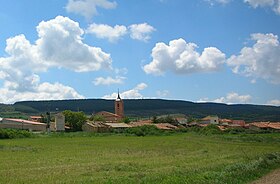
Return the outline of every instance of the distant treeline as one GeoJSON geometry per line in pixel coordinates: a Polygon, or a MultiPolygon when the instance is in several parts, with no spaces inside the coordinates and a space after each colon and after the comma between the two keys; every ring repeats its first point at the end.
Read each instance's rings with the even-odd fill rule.
{"type": "MultiPolygon", "coordinates": [[[[242,119],[247,122],[258,121],[280,121],[280,107],[259,105],[230,105],[215,103],[195,103],[186,101],[176,100],[148,99],[128,99],[124,101],[125,112],[126,116],[141,117],[149,117],[167,114],[184,114],[196,118],[200,118],[209,115],[217,115],[222,118],[238,119],[242,119]]],[[[58,112],[66,110],[77,111],[82,111],[89,115],[101,111],[105,111],[114,112],[114,100],[94,99],[81,99],[77,100],[63,100],[41,101],[29,101],[17,102],[12,105],[0,105],[0,112],[13,110],[19,112],[30,114],[42,114],[48,111],[54,112],[58,112]]]]}

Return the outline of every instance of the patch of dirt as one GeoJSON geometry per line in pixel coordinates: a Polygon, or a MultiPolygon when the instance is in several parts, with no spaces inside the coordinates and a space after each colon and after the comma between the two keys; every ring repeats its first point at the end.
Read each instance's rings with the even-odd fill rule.
{"type": "Polygon", "coordinates": [[[278,170],[275,170],[259,179],[251,183],[252,184],[279,184],[280,182],[280,169],[276,169],[278,170]]]}

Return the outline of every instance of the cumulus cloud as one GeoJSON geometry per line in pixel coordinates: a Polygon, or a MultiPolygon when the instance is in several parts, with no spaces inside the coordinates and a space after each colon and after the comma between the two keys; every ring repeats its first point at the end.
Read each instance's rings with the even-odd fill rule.
{"type": "MultiPolygon", "coordinates": [[[[137,86],[130,90],[125,91],[120,94],[122,98],[127,99],[139,99],[143,98],[143,95],[139,92],[141,91],[148,87],[148,85],[144,83],[141,83],[137,85],[137,86]]],[[[112,93],[114,94],[108,95],[103,96],[104,99],[115,99],[117,97],[117,93],[112,93]]]]}
{"type": "Polygon", "coordinates": [[[87,18],[88,20],[93,17],[93,16],[98,14],[97,8],[112,9],[116,8],[117,4],[116,2],[112,2],[107,0],[68,0],[66,7],[67,12],[79,14],[87,18]]]}
{"type": "Polygon", "coordinates": [[[133,24],[129,26],[130,33],[130,37],[133,39],[143,41],[147,42],[145,41],[147,41],[151,38],[150,34],[155,31],[157,30],[152,26],[146,23],[141,23],[143,24],[133,24]]]}
{"type": "Polygon", "coordinates": [[[103,24],[97,24],[93,23],[87,28],[86,33],[90,34],[94,34],[97,38],[106,39],[107,39],[111,42],[115,42],[119,40],[121,38],[130,33],[130,37],[133,39],[146,42],[151,38],[151,34],[156,30],[152,26],[146,23],[138,24],[134,24],[127,27],[123,25],[116,25],[113,27],[109,25],[103,24]]]}
{"type": "Polygon", "coordinates": [[[115,42],[119,40],[122,37],[127,34],[127,29],[125,26],[121,25],[115,25],[114,27],[108,26],[110,25],[100,24],[96,24],[94,23],[89,26],[86,32],[89,33],[93,34],[98,38],[107,39],[111,42],[115,42]]]}
{"type": "MultiPolygon", "coordinates": [[[[84,72],[100,70],[104,68],[111,69],[111,63],[112,63],[110,55],[104,52],[99,48],[89,46],[82,41],[83,30],[79,26],[79,24],[66,17],[59,16],[54,19],[47,21],[43,21],[37,26],[38,38],[35,42],[35,44],[31,44],[25,37],[24,35],[20,35],[7,39],[5,50],[7,54],[7,57],[0,57],[0,79],[4,80],[3,86],[0,90],[5,94],[17,94],[16,96],[26,99],[30,96],[30,99],[41,99],[43,93],[42,90],[46,84],[51,88],[57,89],[60,88],[64,90],[48,91],[50,95],[43,95],[46,97],[53,97],[50,99],[56,99],[57,97],[68,98],[72,98],[83,97],[72,88],[58,84],[40,83],[40,78],[38,74],[41,72],[45,72],[50,68],[65,68],[77,72],[84,72]]],[[[3,95],[4,101],[6,100],[10,101],[7,95],[3,95]]]]}
{"type": "Polygon", "coordinates": [[[213,102],[218,103],[235,104],[242,104],[250,102],[252,98],[250,95],[239,95],[238,93],[232,92],[233,93],[229,93],[225,96],[227,97],[221,97],[217,99],[213,100],[210,100],[207,98],[200,99],[198,102],[213,102]]]}
{"type": "Polygon", "coordinates": [[[187,43],[184,39],[180,38],[180,39],[170,41],[168,46],[164,43],[157,43],[155,47],[152,50],[152,55],[153,61],[143,67],[144,70],[147,74],[162,75],[167,71],[171,71],[178,74],[188,74],[202,72],[213,72],[219,70],[225,62],[225,54],[215,47],[211,47],[205,48],[201,54],[195,50],[199,47],[193,43],[187,43]]]}
{"type": "Polygon", "coordinates": [[[123,84],[123,83],[126,78],[124,77],[118,76],[115,78],[109,77],[105,78],[101,77],[98,77],[93,81],[94,85],[106,85],[119,84],[123,84]]]}
{"type": "Polygon", "coordinates": [[[276,99],[272,100],[271,100],[267,102],[267,105],[280,106],[280,100],[276,99]]]}
{"type": "Polygon", "coordinates": [[[271,8],[274,12],[280,15],[280,0],[244,0],[245,3],[247,3],[254,8],[261,7],[267,7],[271,8]]]}
{"type": "Polygon", "coordinates": [[[112,61],[110,55],[102,51],[101,48],[96,47],[92,47],[82,42],[82,38],[81,37],[84,33],[82,29],[80,28],[78,23],[73,21],[67,17],[57,16],[56,18],[48,21],[43,21],[37,26],[37,30],[39,37],[34,47],[37,47],[37,53],[42,60],[49,66],[62,67],[78,72],[82,72],[95,71],[104,68],[110,69],[112,61]]]}
{"type": "Polygon", "coordinates": [[[237,74],[244,75],[244,76],[253,78],[253,80],[260,78],[264,79],[272,83],[280,84],[280,47],[277,35],[269,34],[264,34],[259,33],[255,34],[251,34],[251,39],[256,43],[251,47],[246,47],[242,48],[239,55],[233,55],[228,59],[227,64],[231,67],[233,72],[237,74]]]}

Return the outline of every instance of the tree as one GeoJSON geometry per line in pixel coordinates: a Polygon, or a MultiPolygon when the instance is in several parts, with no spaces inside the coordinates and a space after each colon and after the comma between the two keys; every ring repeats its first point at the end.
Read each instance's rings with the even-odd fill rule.
{"type": "Polygon", "coordinates": [[[66,125],[70,126],[70,128],[74,131],[80,131],[82,130],[82,126],[86,121],[87,118],[85,114],[83,113],[85,112],[75,112],[68,110],[64,111],[63,112],[63,113],[65,117],[65,119],[66,125]]]}
{"type": "Polygon", "coordinates": [[[157,116],[153,116],[152,119],[152,123],[154,124],[158,123],[158,121],[157,116]]]}
{"type": "Polygon", "coordinates": [[[100,121],[104,122],[105,120],[105,118],[101,115],[94,115],[90,117],[89,120],[92,121],[100,121]]]}
{"type": "Polygon", "coordinates": [[[127,124],[131,122],[130,118],[128,117],[124,117],[122,120],[122,122],[127,124]]]}
{"type": "Polygon", "coordinates": [[[174,125],[178,125],[178,121],[172,117],[168,115],[169,116],[159,118],[158,120],[157,118],[157,123],[168,123],[174,125]]]}

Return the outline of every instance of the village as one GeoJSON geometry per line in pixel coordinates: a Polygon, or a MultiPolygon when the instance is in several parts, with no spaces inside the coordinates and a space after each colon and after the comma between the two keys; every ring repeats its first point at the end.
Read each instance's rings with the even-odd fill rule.
{"type": "MultiPolygon", "coordinates": [[[[114,103],[115,113],[104,111],[98,112],[93,114],[92,118],[88,118],[82,125],[82,131],[89,132],[95,132],[100,133],[104,132],[119,131],[129,128],[145,126],[154,126],[158,129],[163,130],[172,130],[187,129],[193,127],[201,128],[205,127],[209,125],[215,125],[222,131],[229,129],[239,129],[260,130],[276,132],[280,132],[280,122],[253,122],[247,123],[243,120],[224,119],[220,118],[216,115],[210,115],[201,119],[190,119],[185,115],[175,116],[171,116],[167,115],[160,118],[156,116],[149,118],[135,119],[131,121],[127,121],[129,118],[125,117],[124,108],[124,102],[121,98],[119,92],[117,96],[114,103]]],[[[0,118],[0,128],[6,128],[13,129],[26,130],[34,132],[64,132],[71,131],[71,127],[66,123],[64,113],[58,113],[54,114],[54,118],[50,119],[50,114],[47,113],[47,123],[43,122],[44,116],[30,116],[28,120],[23,119],[9,118],[0,118]]]]}

